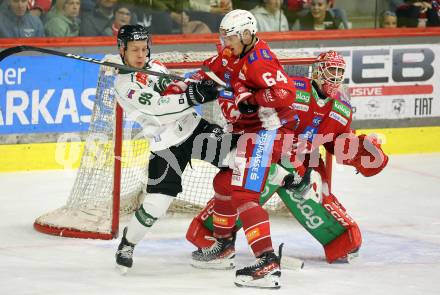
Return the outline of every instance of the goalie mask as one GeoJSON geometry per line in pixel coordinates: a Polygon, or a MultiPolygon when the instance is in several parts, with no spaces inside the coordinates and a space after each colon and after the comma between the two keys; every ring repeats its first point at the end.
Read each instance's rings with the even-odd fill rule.
{"type": "MultiPolygon", "coordinates": [[[[255,36],[257,29],[257,22],[255,18],[251,12],[244,10],[237,9],[231,11],[224,16],[220,24],[219,28],[221,35],[225,37],[237,35],[240,39],[243,44],[243,33],[248,29],[252,36],[255,36]]],[[[224,41],[222,37],[221,36],[220,40],[224,48],[224,41]]]]}
{"type": "MultiPolygon", "coordinates": [[[[150,57],[151,36],[148,30],[144,27],[140,25],[125,25],[120,28],[118,32],[117,39],[118,49],[123,49],[124,53],[127,48],[128,42],[135,41],[140,41],[145,40],[147,44],[147,55],[146,53],[147,62],[149,61],[150,57]]],[[[124,61],[124,57],[121,55],[122,60],[124,61]]]]}
{"type": "Polygon", "coordinates": [[[322,93],[328,97],[335,98],[337,94],[340,87],[344,80],[345,66],[345,62],[342,56],[335,51],[331,50],[320,54],[317,59],[318,61],[314,69],[313,78],[319,86],[322,93]]]}

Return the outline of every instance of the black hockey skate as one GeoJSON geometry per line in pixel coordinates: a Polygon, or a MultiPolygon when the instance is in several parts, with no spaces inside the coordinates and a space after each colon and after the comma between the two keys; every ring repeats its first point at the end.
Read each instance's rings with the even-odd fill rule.
{"type": "Polygon", "coordinates": [[[279,253],[278,257],[274,252],[267,252],[260,256],[255,264],[238,270],[237,269],[236,274],[235,285],[239,287],[249,287],[269,289],[278,289],[281,287],[280,282],[281,271],[280,264],[282,254],[282,250],[283,244],[281,244],[279,248],[279,253]]]}
{"type": "Polygon", "coordinates": [[[191,264],[193,267],[207,269],[231,269],[235,267],[234,261],[235,253],[235,236],[228,238],[218,238],[220,239],[213,238],[215,241],[213,245],[209,247],[200,249],[196,251],[192,252],[192,260],[191,264]]]}
{"type": "Polygon", "coordinates": [[[116,259],[117,266],[123,275],[124,274],[128,271],[128,268],[131,268],[133,264],[133,252],[135,245],[127,241],[126,236],[127,231],[127,227],[125,227],[123,231],[123,236],[117,250],[115,255],[116,259]]]}

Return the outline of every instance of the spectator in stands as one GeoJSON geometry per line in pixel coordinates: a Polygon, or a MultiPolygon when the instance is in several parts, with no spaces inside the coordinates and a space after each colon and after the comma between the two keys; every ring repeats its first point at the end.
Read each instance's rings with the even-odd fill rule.
{"type": "Polygon", "coordinates": [[[438,1],[426,0],[406,0],[402,5],[398,7],[396,11],[397,19],[397,27],[425,27],[440,26],[440,19],[438,11],[438,1]]]}
{"type": "Polygon", "coordinates": [[[334,2],[331,0],[312,0],[310,8],[304,16],[300,18],[300,30],[319,30],[336,29],[340,29],[344,28],[342,17],[334,13],[334,11],[330,9],[330,5],[334,2]]]}
{"type": "Polygon", "coordinates": [[[28,2],[28,6],[29,12],[33,15],[41,18],[45,14],[51,9],[52,4],[52,0],[29,0],[28,2]]]}
{"type": "Polygon", "coordinates": [[[131,24],[132,16],[132,8],[130,5],[126,4],[119,4],[115,6],[114,13],[114,21],[112,27],[114,37],[115,35],[116,37],[118,33],[120,28],[125,25],[131,24]]]}
{"type": "Polygon", "coordinates": [[[96,4],[97,0],[81,0],[81,10],[80,15],[84,14],[84,13],[93,11],[96,6],[96,4]]]}
{"type": "Polygon", "coordinates": [[[43,25],[39,17],[34,16],[29,13],[28,8],[28,0],[3,0],[6,2],[2,4],[0,11],[0,37],[14,38],[33,37],[40,37],[44,36],[44,30],[43,25]]]}
{"type": "Polygon", "coordinates": [[[155,34],[171,34],[172,32],[173,23],[169,13],[167,9],[167,6],[163,4],[161,0],[148,0],[150,1],[143,2],[143,4],[135,9],[134,14],[137,20],[137,24],[141,25],[146,28],[147,28],[150,33],[155,34]]]}
{"type": "Polygon", "coordinates": [[[211,33],[211,31],[209,27],[204,23],[200,21],[191,21],[189,16],[188,15],[185,11],[179,11],[181,12],[176,11],[172,11],[171,14],[171,18],[175,24],[179,27],[180,27],[181,33],[186,34],[196,34],[211,33]]]}
{"type": "Polygon", "coordinates": [[[80,31],[80,36],[113,36],[112,26],[114,19],[113,9],[117,2],[117,0],[97,0],[97,5],[94,10],[83,15],[81,20],[80,31]]]}
{"type": "Polygon", "coordinates": [[[281,9],[282,0],[261,0],[259,5],[250,11],[255,17],[257,21],[258,31],[263,32],[269,32],[288,31],[289,27],[287,19],[284,13],[281,9]]]}
{"type": "Polygon", "coordinates": [[[296,25],[297,21],[300,17],[304,17],[307,13],[309,11],[310,7],[311,0],[286,0],[285,3],[285,14],[289,24],[289,27],[293,29],[296,25]]]}
{"type": "Polygon", "coordinates": [[[45,31],[47,36],[64,37],[79,36],[80,22],[79,18],[80,8],[80,0],[57,0],[56,6],[55,10],[49,19],[44,23],[45,31]]]}
{"type": "MultiPolygon", "coordinates": [[[[190,16],[190,5],[189,0],[183,0],[179,1],[171,0],[161,0],[155,5],[160,5],[161,10],[170,11],[170,16],[173,21],[172,33],[210,33],[211,31],[204,22],[195,20],[194,21],[191,14],[190,16]]],[[[218,30],[218,27],[215,29],[218,30]]],[[[208,15],[212,16],[211,14],[208,15]]]]}
{"type": "MultiPolygon", "coordinates": [[[[261,0],[232,0],[233,8],[236,9],[250,10],[254,8],[259,4],[261,0]]],[[[291,1],[289,0],[284,0],[287,1],[291,1]]],[[[303,0],[299,0],[297,1],[301,1],[303,0]]]]}
{"type": "Polygon", "coordinates": [[[380,23],[380,27],[383,28],[396,28],[397,26],[397,18],[395,13],[391,11],[385,11],[381,14],[380,23]]]}
{"type": "Polygon", "coordinates": [[[233,6],[231,0],[213,0],[215,1],[209,0],[189,0],[189,6],[191,10],[208,12],[212,14],[218,14],[223,15],[227,13],[232,10],[233,6]]]}
{"type": "MultiPolygon", "coordinates": [[[[200,21],[208,25],[211,31],[217,31],[221,21],[224,15],[233,9],[233,5],[231,0],[189,0],[189,5],[186,11],[192,21],[200,21]]],[[[185,1],[181,2],[184,3],[185,1]]],[[[185,9],[184,7],[181,8],[185,9]]]]}

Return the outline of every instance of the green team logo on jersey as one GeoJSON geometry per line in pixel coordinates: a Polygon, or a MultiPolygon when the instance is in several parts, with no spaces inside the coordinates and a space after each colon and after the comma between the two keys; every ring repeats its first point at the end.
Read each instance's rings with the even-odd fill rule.
{"type": "Polygon", "coordinates": [[[349,107],[348,107],[336,100],[334,100],[333,106],[333,110],[346,117],[347,118],[349,118],[351,113],[351,111],[349,107]]]}
{"type": "Polygon", "coordinates": [[[306,92],[307,91],[296,90],[296,101],[299,102],[309,104],[310,100],[310,93],[306,92]]]}
{"type": "Polygon", "coordinates": [[[157,92],[161,93],[166,89],[168,85],[172,83],[172,82],[171,78],[167,77],[159,77],[158,82],[154,84],[154,88],[153,89],[157,92]]]}

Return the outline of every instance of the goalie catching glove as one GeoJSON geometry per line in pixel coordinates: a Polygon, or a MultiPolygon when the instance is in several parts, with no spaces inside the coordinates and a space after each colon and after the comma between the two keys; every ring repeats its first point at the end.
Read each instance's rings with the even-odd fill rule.
{"type": "Polygon", "coordinates": [[[199,82],[193,82],[189,84],[185,92],[188,103],[193,106],[202,104],[211,101],[216,100],[218,96],[220,90],[217,84],[212,80],[203,80],[199,82]]]}
{"type": "Polygon", "coordinates": [[[380,172],[384,169],[388,162],[388,157],[383,151],[379,142],[377,138],[373,136],[367,136],[364,134],[358,136],[359,143],[359,147],[358,151],[355,156],[350,159],[343,161],[343,164],[349,165],[355,167],[359,173],[366,177],[374,176],[380,172]]]}

